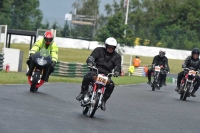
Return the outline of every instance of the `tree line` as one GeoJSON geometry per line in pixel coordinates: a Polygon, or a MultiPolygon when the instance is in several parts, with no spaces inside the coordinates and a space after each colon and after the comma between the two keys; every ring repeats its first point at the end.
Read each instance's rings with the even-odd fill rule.
{"type": "Polygon", "coordinates": [[[81,15],[87,15],[96,17],[95,26],[77,25],[71,25],[69,29],[69,24],[67,21],[64,26],[59,26],[57,22],[50,26],[48,21],[44,24],[42,23],[43,15],[41,10],[39,10],[39,0],[1,0],[0,5],[0,24],[5,24],[9,26],[9,28],[31,30],[35,30],[39,28],[53,28],[57,30],[57,36],[65,37],[80,38],[99,41],[103,42],[107,36],[111,36],[115,37],[120,44],[125,45],[133,46],[134,45],[143,45],[164,47],[169,48],[184,49],[189,50],[195,47],[198,47],[200,42],[200,21],[199,17],[200,13],[200,0],[129,0],[130,2],[129,6],[128,23],[127,25],[124,24],[125,20],[126,7],[124,5],[125,0],[121,0],[119,3],[115,0],[113,0],[113,4],[105,4],[105,13],[100,15],[99,6],[100,0],[78,0],[72,5],[76,10],[76,14],[81,15]],[[126,29],[126,35],[123,33],[126,29]]]}

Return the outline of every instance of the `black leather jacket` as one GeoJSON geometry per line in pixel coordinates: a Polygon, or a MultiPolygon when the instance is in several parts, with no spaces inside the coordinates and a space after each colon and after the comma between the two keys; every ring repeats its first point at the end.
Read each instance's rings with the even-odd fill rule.
{"type": "Polygon", "coordinates": [[[162,57],[161,57],[158,55],[156,55],[153,59],[153,60],[152,64],[159,65],[163,65],[168,71],[169,73],[170,71],[170,69],[168,63],[168,58],[166,56],[162,57]]]}
{"type": "Polygon", "coordinates": [[[95,64],[96,62],[96,67],[98,68],[100,73],[105,74],[111,73],[113,69],[117,66],[116,70],[114,70],[120,73],[121,73],[121,57],[118,53],[114,51],[113,53],[109,53],[105,50],[107,49],[103,47],[99,47],[95,49],[94,49],[90,56],[92,56],[94,59],[95,64]]]}
{"type": "Polygon", "coordinates": [[[188,56],[185,60],[182,66],[183,67],[187,67],[187,68],[191,67],[195,68],[195,71],[198,71],[196,70],[200,69],[200,62],[199,58],[197,59],[193,59],[192,56],[188,56]]]}

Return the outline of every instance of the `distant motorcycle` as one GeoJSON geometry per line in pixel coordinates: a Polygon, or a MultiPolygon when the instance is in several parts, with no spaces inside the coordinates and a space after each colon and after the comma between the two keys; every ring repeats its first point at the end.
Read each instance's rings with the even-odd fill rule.
{"type": "Polygon", "coordinates": [[[192,92],[194,88],[194,86],[196,82],[195,83],[195,79],[196,75],[200,72],[194,70],[194,68],[184,68],[185,73],[186,73],[182,80],[181,81],[179,93],[180,93],[180,99],[185,101],[187,98],[188,97],[190,97],[192,92]]]}
{"type": "Polygon", "coordinates": [[[49,51],[43,48],[44,49],[42,49],[38,52],[37,52],[33,55],[32,56],[32,60],[34,63],[34,68],[32,72],[32,76],[28,76],[28,81],[30,85],[30,92],[36,92],[40,86],[44,83],[44,80],[41,80],[41,78],[43,75],[46,76],[47,76],[48,73],[47,73],[44,75],[44,69],[49,69],[49,67],[45,67],[50,65],[52,61],[52,59],[50,55],[49,51]]]}
{"type": "Polygon", "coordinates": [[[154,78],[152,85],[151,84],[152,90],[153,91],[155,91],[155,89],[160,90],[161,86],[162,88],[163,83],[161,82],[164,82],[160,80],[161,78],[161,74],[163,74],[167,73],[166,69],[162,66],[164,65],[156,65],[158,66],[153,66],[154,70],[153,75],[153,80],[154,78]]]}
{"type": "Polygon", "coordinates": [[[91,118],[93,117],[96,111],[100,106],[101,108],[102,103],[102,99],[106,88],[105,86],[110,83],[110,79],[114,74],[114,69],[113,72],[108,74],[108,75],[101,74],[99,73],[97,68],[93,66],[94,67],[89,67],[90,69],[95,70],[96,70],[97,75],[93,76],[93,78],[94,82],[91,82],[87,92],[84,96],[83,100],[80,101],[82,108],[83,106],[83,112],[82,112],[85,116],[88,113],[91,118]],[[88,112],[89,110],[89,114],[88,112]]]}

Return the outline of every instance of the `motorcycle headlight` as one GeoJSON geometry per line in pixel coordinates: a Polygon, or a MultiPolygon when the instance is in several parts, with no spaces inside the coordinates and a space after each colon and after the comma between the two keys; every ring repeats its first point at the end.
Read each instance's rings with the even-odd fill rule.
{"type": "Polygon", "coordinates": [[[43,59],[45,58],[37,58],[36,60],[38,64],[42,66],[46,64],[47,64],[47,61],[43,59]]]}

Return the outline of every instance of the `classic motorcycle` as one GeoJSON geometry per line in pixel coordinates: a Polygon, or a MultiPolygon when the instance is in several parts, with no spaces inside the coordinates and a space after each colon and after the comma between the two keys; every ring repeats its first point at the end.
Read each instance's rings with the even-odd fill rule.
{"type": "Polygon", "coordinates": [[[83,113],[85,115],[88,113],[91,118],[93,117],[96,111],[100,106],[101,108],[102,103],[102,99],[106,88],[105,86],[110,83],[110,81],[109,79],[114,75],[114,71],[115,69],[110,73],[106,75],[102,74],[99,73],[97,68],[94,65],[93,67],[89,67],[92,71],[95,70],[96,70],[97,75],[93,76],[93,78],[94,82],[91,82],[89,86],[88,91],[84,96],[83,100],[80,101],[81,105],[83,108],[82,114],[83,113]]]}
{"type": "Polygon", "coordinates": [[[44,48],[42,49],[38,52],[37,52],[33,55],[32,56],[32,61],[34,64],[34,66],[32,72],[32,76],[28,76],[28,81],[30,85],[30,92],[36,92],[41,85],[44,84],[44,80],[41,80],[41,77],[44,76],[46,77],[47,76],[49,69],[50,68],[46,66],[49,66],[51,63],[52,59],[48,50],[44,48]],[[45,73],[44,74],[44,69],[48,69],[48,71],[45,73]]]}
{"type": "Polygon", "coordinates": [[[195,79],[196,75],[200,72],[194,70],[194,68],[184,68],[184,70],[186,73],[182,80],[181,81],[179,93],[180,95],[180,99],[185,101],[187,98],[188,97],[190,97],[193,90],[196,82],[195,81],[196,77],[195,79]]]}
{"type": "Polygon", "coordinates": [[[154,70],[153,75],[153,80],[154,78],[152,85],[151,84],[152,90],[153,91],[155,91],[155,89],[160,90],[160,88],[161,88],[163,84],[161,80],[161,74],[163,74],[167,73],[167,72],[163,66],[164,65],[156,65],[158,66],[153,66],[154,70]]]}

